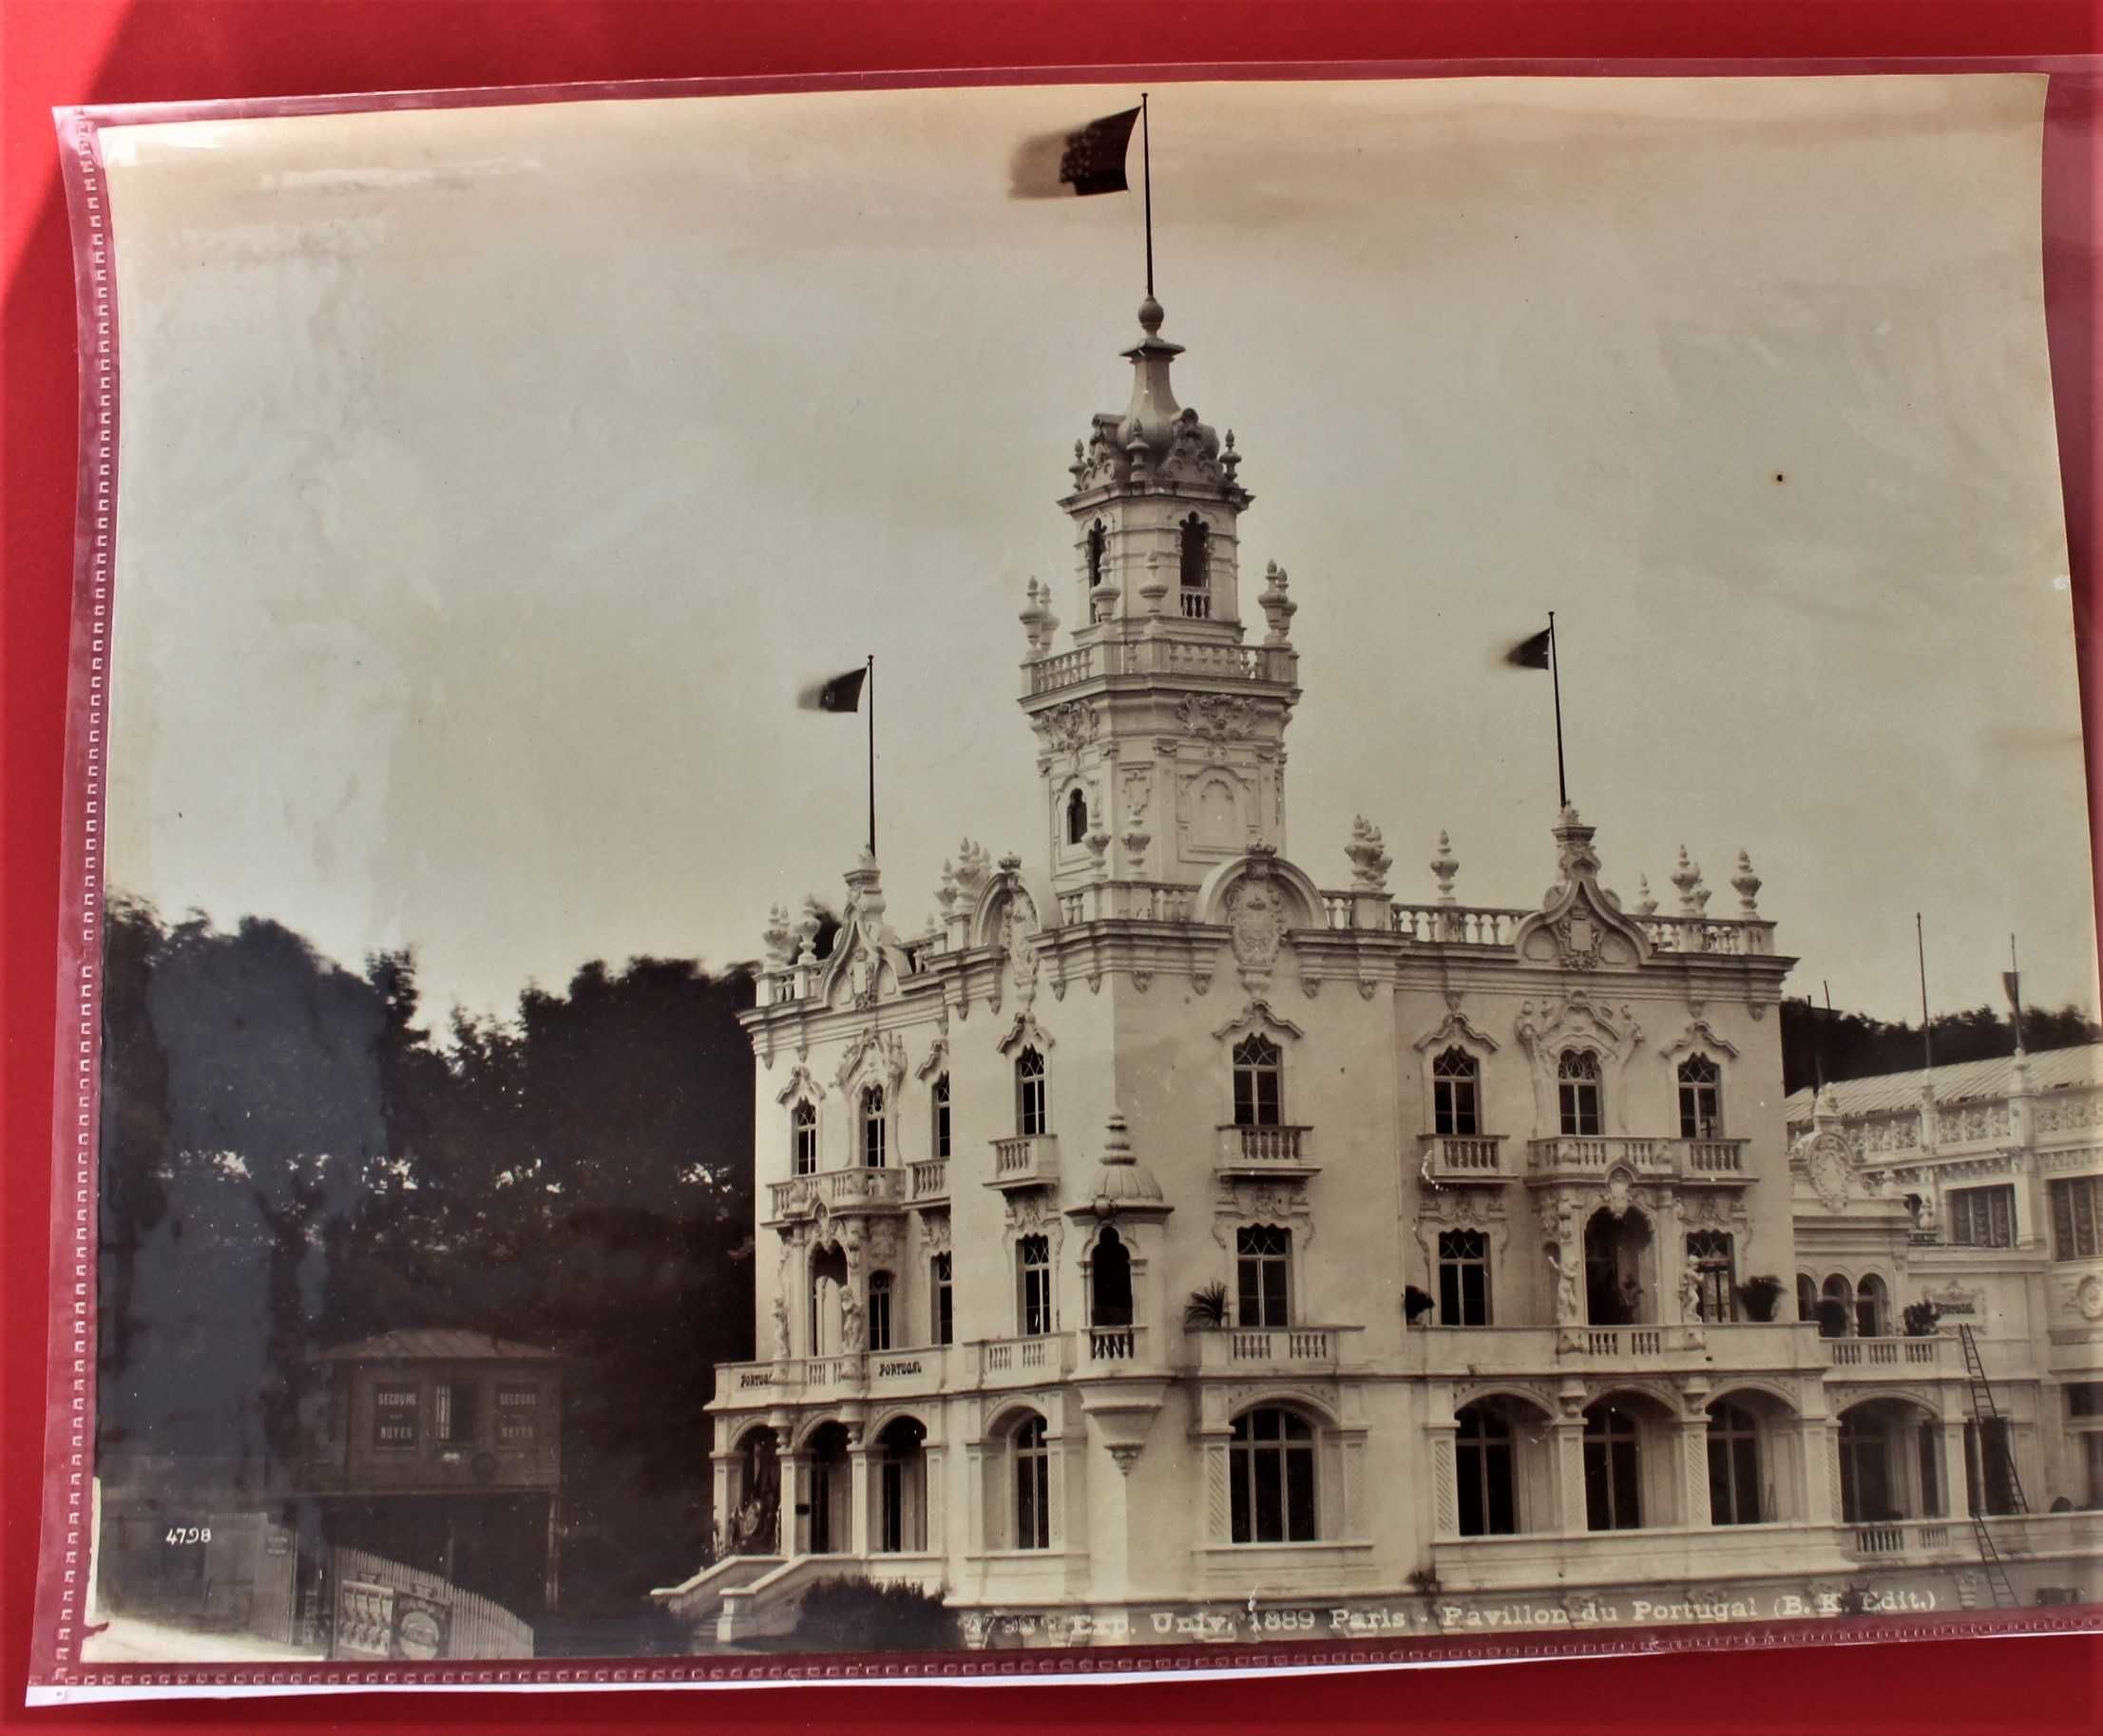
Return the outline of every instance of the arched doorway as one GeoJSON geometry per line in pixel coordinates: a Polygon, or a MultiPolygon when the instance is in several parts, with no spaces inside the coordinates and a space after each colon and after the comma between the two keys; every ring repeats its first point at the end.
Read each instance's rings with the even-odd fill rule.
{"type": "Polygon", "coordinates": [[[1673,1470],[1673,1418],[1657,1400],[1639,1392],[1618,1391],[1604,1396],[1585,1409],[1582,1445],[1587,1530],[1624,1530],[1670,1526],[1678,1522],[1673,1470]]]}
{"type": "Polygon", "coordinates": [[[1588,1221],[1584,1238],[1588,1321],[1602,1326],[1649,1323],[1655,1318],[1652,1260],[1653,1236],[1648,1217],[1633,1207],[1617,1214],[1603,1206],[1588,1221]]]}
{"type": "Polygon", "coordinates": [[[1827,1338],[1843,1338],[1848,1336],[1854,1322],[1855,1296],[1852,1284],[1844,1274],[1834,1273],[1828,1276],[1822,1288],[1818,1307],[1820,1336],[1827,1338]]]}
{"type": "Polygon", "coordinates": [[[1867,1338],[1883,1337],[1888,1330],[1888,1297],[1883,1279],[1875,1273],[1867,1273],[1861,1281],[1856,1290],[1855,1308],[1856,1331],[1858,1336],[1867,1338]]]}
{"type": "Polygon", "coordinates": [[[837,1553],[849,1547],[851,1525],[851,1500],[847,1431],[841,1423],[828,1421],[814,1430],[809,1441],[810,1481],[808,1553],[815,1555],[837,1553]]]}
{"type": "Polygon", "coordinates": [[[1130,1254],[1115,1228],[1107,1227],[1102,1230],[1093,1250],[1090,1265],[1090,1326],[1097,1327],[1129,1327],[1135,1319],[1130,1254]]]}
{"type": "Polygon", "coordinates": [[[874,1546],[883,1553],[913,1553],[927,1549],[927,1481],[924,1445],[927,1430],[916,1418],[895,1417],[878,1435],[877,1534],[874,1546]]]}
{"type": "Polygon", "coordinates": [[[1938,1419],[1919,1405],[1902,1399],[1875,1399],[1857,1403],[1841,1413],[1837,1446],[1840,1459],[1843,1522],[1871,1524],[1942,1516],[1944,1472],[1938,1419]]]}
{"type": "Polygon", "coordinates": [[[775,1432],[770,1427],[763,1425],[749,1429],[737,1443],[736,1485],[731,1492],[731,1511],[727,1522],[727,1545],[729,1553],[744,1555],[774,1555],[779,1551],[778,1525],[779,1475],[775,1432]]]}
{"type": "Polygon", "coordinates": [[[1490,1394],[1462,1406],[1455,1412],[1456,1530],[1462,1537],[1553,1530],[1557,1496],[1548,1416],[1539,1408],[1508,1394],[1490,1394]]]}
{"type": "Polygon", "coordinates": [[[848,1277],[845,1254],[837,1244],[816,1246],[811,1252],[807,1343],[809,1355],[815,1357],[837,1354],[844,1346],[842,1329],[842,1300],[848,1277]]]}

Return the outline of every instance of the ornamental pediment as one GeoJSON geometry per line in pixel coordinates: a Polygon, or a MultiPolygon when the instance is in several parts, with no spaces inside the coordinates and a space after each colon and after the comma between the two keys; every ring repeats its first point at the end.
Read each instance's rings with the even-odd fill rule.
{"type": "Polygon", "coordinates": [[[1649,944],[1639,926],[1621,913],[1589,875],[1561,883],[1552,890],[1542,909],[1525,918],[1514,939],[1514,950],[1521,963],[1547,968],[1580,971],[1637,969],[1649,956],[1649,944]]]}

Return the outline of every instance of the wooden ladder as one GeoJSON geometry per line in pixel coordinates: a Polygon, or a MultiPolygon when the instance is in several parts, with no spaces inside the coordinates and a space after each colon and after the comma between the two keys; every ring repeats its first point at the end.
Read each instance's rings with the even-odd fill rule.
{"type": "MultiPolygon", "coordinates": [[[[1972,1326],[1960,1324],[1958,1331],[1963,1353],[1983,1481],[1988,1454],[1997,1455],[1999,1466],[2005,1470],[2014,1514],[2029,1512],[2012,1452],[2011,1434],[1994,1399],[1972,1326]]],[[[1970,1519],[1984,1574],[1996,1607],[2016,1608],[2019,1601],[2007,1576],[2002,1556],[1995,1543],[1983,1514],[1973,1508],[1970,1519]]]]}

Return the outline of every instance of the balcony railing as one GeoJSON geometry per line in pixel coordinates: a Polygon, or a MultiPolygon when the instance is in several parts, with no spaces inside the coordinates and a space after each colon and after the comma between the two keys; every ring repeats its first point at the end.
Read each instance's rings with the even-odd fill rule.
{"type": "Polygon", "coordinates": [[[1355,1349],[1364,1327],[1357,1326],[1306,1326],[1283,1327],[1188,1327],[1187,1338],[1195,1342],[1199,1370],[1209,1372],[1274,1370],[1291,1372],[1332,1370],[1355,1349]]]}
{"type": "Polygon", "coordinates": [[[982,1384],[999,1386],[1027,1384],[1064,1375],[1071,1369],[1071,1337],[1062,1333],[1048,1334],[985,1342],[979,1345],[979,1377],[982,1384]]]}
{"type": "Polygon", "coordinates": [[[1432,1178],[1494,1178],[1504,1174],[1501,1158],[1502,1135],[1421,1135],[1420,1143],[1423,1169],[1432,1178]]]}
{"type": "Polygon", "coordinates": [[[1045,695],[1102,677],[1185,675],[1290,686],[1296,680],[1296,654],[1288,646],[1244,645],[1164,638],[1126,641],[1110,639],[1028,661],[1025,665],[1029,695],[1045,695]]]}
{"type": "Polygon", "coordinates": [[[1080,1334],[1081,1350],[1089,1366],[1132,1365],[1143,1362],[1146,1351],[1144,1327],[1131,1325],[1119,1326],[1099,1326],[1082,1328],[1080,1334]]]}
{"type": "Polygon", "coordinates": [[[1843,1546],[1855,1555],[1879,1557],[1944,1552],[1970,1544],[1968,1534],[1959,1533],[1953,1540],[1953,1526],[1947,1519],[1930,1518],[1857,1523],[1845,1527],[1843,1546]]]}
{"type": "Polygon", "coordinates": [[[1036,1134],[992,1140],[994,1155],[993,1174],[987,1185],[1004,1189],[1056,1184],[1060,1173],[1057,1135],[1036,1134]]]}
{"type": "Polygon", "coordinates": [[[1537,1178],[1599,1177],[1619,1164],[1645,1175],[1727,1178],[1747,1176],[1746,1154],[1749,1140],[1706,1138],[1699,1139],[1560,1135],[1528,1140],[1528,1170],[1537,1178]]]}
{"type": "Polygon", "coordinates": [[[1397,903],[1392,907],[1390,920],[1392,931],[1418,943],[1482,946],[1508,946],[1514,942],[1519,925],[1530,912],[1519,909],[1435,905],[1412,905],[1397,903]]]}
{"type": "Polygon", "coordinates": [[[1099,881],[1058,896],[1061,922],[1065,926],[1099,920],[1174,923],[1189,923],[1194,919],[1195,888],[1190,886],[1139,881],[1099,881]]]}
{"type": "Polygon", "coordinates": [[[824,1172],[769,1184],[773,1220],[808,1214],[821,1202],[830,1210],[842,1211],[895,1210],[904,1195],[907,1178],[904,1171],[890,1168],[855,1167],[824,1172]]]}
{"type": "Polygon", "coordinates": [[[1424,1374],[1447,1378],[1490,1371],[1518,1375],[1552,1375],[1577,1371],[1681,1366],[1715,1372],[1817,1372],[1827,1364],[1814,1323],[1733,1323],[1490,1326],[1443,1326],[1411,1329],[1405,1339],[1405,1364],[1424,1374]]]}
{"type": "Polygon", "coordinates": [[[1935,1336],[1914,1337],[1834,1338],[1821,1340],[1835,1369],[1846,1371],[1849,1376],[1886,1374],[1902,1376],[1940,1371],[1958,1372],[1961,1367],[1955,1340],[1935,1336]]]}
{"type": "Polygon", "coordinates": [[[1774,924],[1758,920],[1722,920],[1695,917],[1655,915],[1637,919],[1654,951],[1748,956],[1772,954],[1774,924]]]}
{"type": "Polygon", "coordinates": [[[1223,1172],[1260,1174],[1306,1174],[1313,1172],[1311,1128],[1304,1125],[1249,1125],[1224,1124],[1217,1126],[1217,1168],[1223,1172]]]}
{"type": "Polygon", "coordinates": [[[948,1192],[947,1176],[947,1159],[938,1159],[914,1161],[909,1167],[909,1198],[913,1204],[929,1203],[946,1198],[948,1192]]]}

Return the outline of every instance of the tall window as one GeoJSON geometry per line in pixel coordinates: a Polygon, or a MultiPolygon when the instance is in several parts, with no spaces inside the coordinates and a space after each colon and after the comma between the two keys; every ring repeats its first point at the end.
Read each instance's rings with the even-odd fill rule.
{"type": "Polygon", "coordinates": [[[1210,533],[1203,520],[1194,513],[1179,525],[1179,587],[1181,614],[1188,619],[1209,619],[1212,613],[1209,571],[1210,533]]]}
{"type": "Polygon", "coordinates": [[[1681,1138],[1712,1140],[1722,1136],[1722,1119],[1720,1110],[1720,1070],[1711,1058],[1698,1052],[1681,1062],[1677,1070],[1681,1138]]]}
{"type": "Polygon", "coordinates": [[[1516,1534],[1517,1524],[1512,1427],[1507,1417],[1492,1404],[1475,1403],[1459,1412],[1456,1438],[1460,1534],[1463,1536],[1516,1534]]]}
{"type": "Polygon", "coordinates": [[[1842,1416],[1838,1440],[1844,1523],[1876,1522],[1902,1517],[1890,1498],[1890,1452],[1883,1422],[1873,1414],[1858,1412],[1842,1416]]]}
{"type": "Polygon", "coordinates": [[[1247,1412],[1234,1420],[1230,1444],[1233,1540],[1237,1543],[1267,1543],[1312,1540],[1316,1535],[1314,1438],[1311,1426],[1295,1412],[1268,1406],[1247,1412]]]}
{"type": "Polygon", "coordinates": [[[1745,1408],[1722,1401],[1709,1407],[1708,1449],[1711,1521],[1716,1525],[1759,1523],[1763,1517],[1758,1431],[1755,1417],[1745,1408]]]}
{"type": "Polygon", "coordinates": [[[1479,1064],[1473,1056],[1455,1046],[1435,1059],[1432,1067],[1435,1132],[1443,1135],[1475,1135],[1479,1131],[1478,1098],[1479,1064]]]}
{"type": "Polygon", "coordinates": [[[946,1158],[950,1155],[950,1077],[945,1072],[936,1077],[931,1092],[932,1113],[932,1157],[946,1158]]]}
{"type": "Polygon", "coordinates": [[[1097,1327],[1129,1327],[1135,1320],[1130,1253],[1114,1228],[1103,1229],[1090,1262],[1090,1325],[1097,1327]]]}
{"type": "Polygon", "coordinates": [[[1598,1136],[1602,1127],[1600,1074],[1597,1057],[1588,1050],[1566,1050],[1559,1059],[1558,1068],[1560,1133],[1567,1136],[1598,1136]]]}
{"type": "Polygon", "coordinates": [[[1049,1454],[1044,1419],[1033,1414],[1016,1427],[1011,1438],[1015,1476],[1015,1547],[1019,1549],[1046,1549],[1050,1548],[1049,1499],[1049,1454]]]}
{"type": "Polygon", "coordinates": [[[441,1443],[458,1444],[473,1441],[476,1434],[476,1386],[471,1381],[438,1382],[434,1393],[432,1439],[441,1443]]]}
{"type": "Polygon", "coordinates": [[[1101,584],[1107,538],[1105,526],[1099,519],[1091,525],[1086,538],[1086,552],[1088,582],[1091,590],[1101,584]]]}
{"type": "Polygon", "coordinates": [[[2012,1184],[1952,1191],[1947,1196],[1949,1239],[1954,1244],[1994,1248],[2013,1248],[2015,1190],[2012,1184]]]}
{"type": "Polygon", "coordinates": [[[1085,793],[1077,787],[1070,793],[1065,806],[1065,840],[1071,845],[1081,845],[1088,835],[1088,813],[1085,793]]]}
{"type": "Polygon", "coordinates": [[[797,1101],[792,1112],[792,1141],[793,1173],[798,1177],[814,1173],[817,1169],[817,1117],[814,1106],[807,1101],[797,1101]]]}
{"type": "Polygon", "coordinates": [[[1828,1274],[1821,1290],[1818,1310],[1821,1337],[1844,1338],[1849,1335],[1854,1320],[1855,1295],[1853,1284],[1843,1273],[1828,1274]]]}
{"type": "Polygon", "coordinates": [[[1236,1043],[1233,1050],[1235,1126],[1279,1126],[1282,1113],[1281,1050],[1258,1032],[1236,1043]]]}
{"type": "Polygon", "coordinates": [[[2103,1253],[2103,1236],[2099,1236],[2099,1205],[2103,1205],[2103,1177],[2083,1176],[2053,1181],[2050,1185],[2055,1260],[2093,1259],[2103,1253]]]}
{"type": "Polygon", "coordinates": [[[1053,1330],[1051,1275],[1047,1237],[1040,1235],[1022,1237],[1017,1246],[1020,1331],[1025,1336],[1046,1335],[1053,1330]]]}
{"type": "Polygon", "coordinates": [[[2070,1438],[2075,1449],[2075,1460],[2083,1475],[2082,1507],[2093,1510],[2103,1506],[2103,1382],[2074,1382],[2064,1386],[2066,1415],[2069,1421],[2070,1438]]]}
{"type": "Polygon", "coordinates": [[[1489,1252],[1486,1233],[1475,1230],[1441,1231],[1438,1241],[1439,1264],[1439,1321],[1445,1326],[1486,1326],[1490,1324],[1489,1252]]]}
{"type": "Polygon", "coordinates": [[[1732,1235],[1719,1231],[1696,1231],[1686,1237],[1686,1259],[1698,1283],[1699,1319],[1708,1324],[1730,1323],[1735,1314],[1734,1254],[1732,1235]]]}
{"type": "Polygon", "coordinates": [[[1855,1307],[1857,1334],[1864,1339],[1885,1335],[1888,1326],[1888,1299],[1883,1280],[1875,1273],[1864,1275],[1857,1291],[1855,1307]]]}
{"type": "Polygon", "coordinates": [[[953,1343],[952,1257],[947,1251],[933,1255],[930,1264],[931,1335],[934,1345],[947,1345],[953,1343]]]}
{"type": "Polygon", "coordinates": [[[1017,1096],[1017,1134],[1027,1136],[1042,1135],[1047,1132],[1047,1115],[1045,1067],[1042,1056],[1035,1047],[1024,1047],[1018,1057],[1015,1065],[1017,1096]]]}
{"type": "Polygon", "coordinates": [[[886,1162],[885,1096],[881,1087],[870,1086],[861,1095],[862,1162],[865,1166],[872,1168],[884,1167],[886,1162]]]}
{"type": "Polygon", "coordinates": [[[1615,1404],[1598,1404],[1586,1413],[1583,1448],[1588,1529],[1596,1531],[1640,1528],[1641,1522],[1639,1433],[1635,1416],[1615,1404]]]}
{"type": "Polygon", "coordinates": [[[888,1351],[892,1346],[892,1316],[893,1282],[891,1273],[885,1269],[870,1273],[868,1284],[868,1348],[872,1351],[888,1351]]]}
{"type": "Polygon", "coordinates": [[[1236,1241],[1237,1323],[1242,1327],[1284,1326],[1289,1324],[1290,1231],[1275,1225],[1252,1225],[1238,1229],[1236,1241]]]}
{"type": "Polygon", "coordinates": [[[1814,1322],[1819,1319],[1819,1300],[1816,1283],[1809,1274],[1800,1272],[1796,1276],[1796,1295],[1797,1320],[1814,1322]]]}
{"type": "Polygon", "coordinates": [[[2010,1429],[2006,1417],[1968,1420],[1964,1426],[1964,1450],[1969,1513],[2005,1516],[2016,1511],[2016,1481],[2010,1429]]]}

